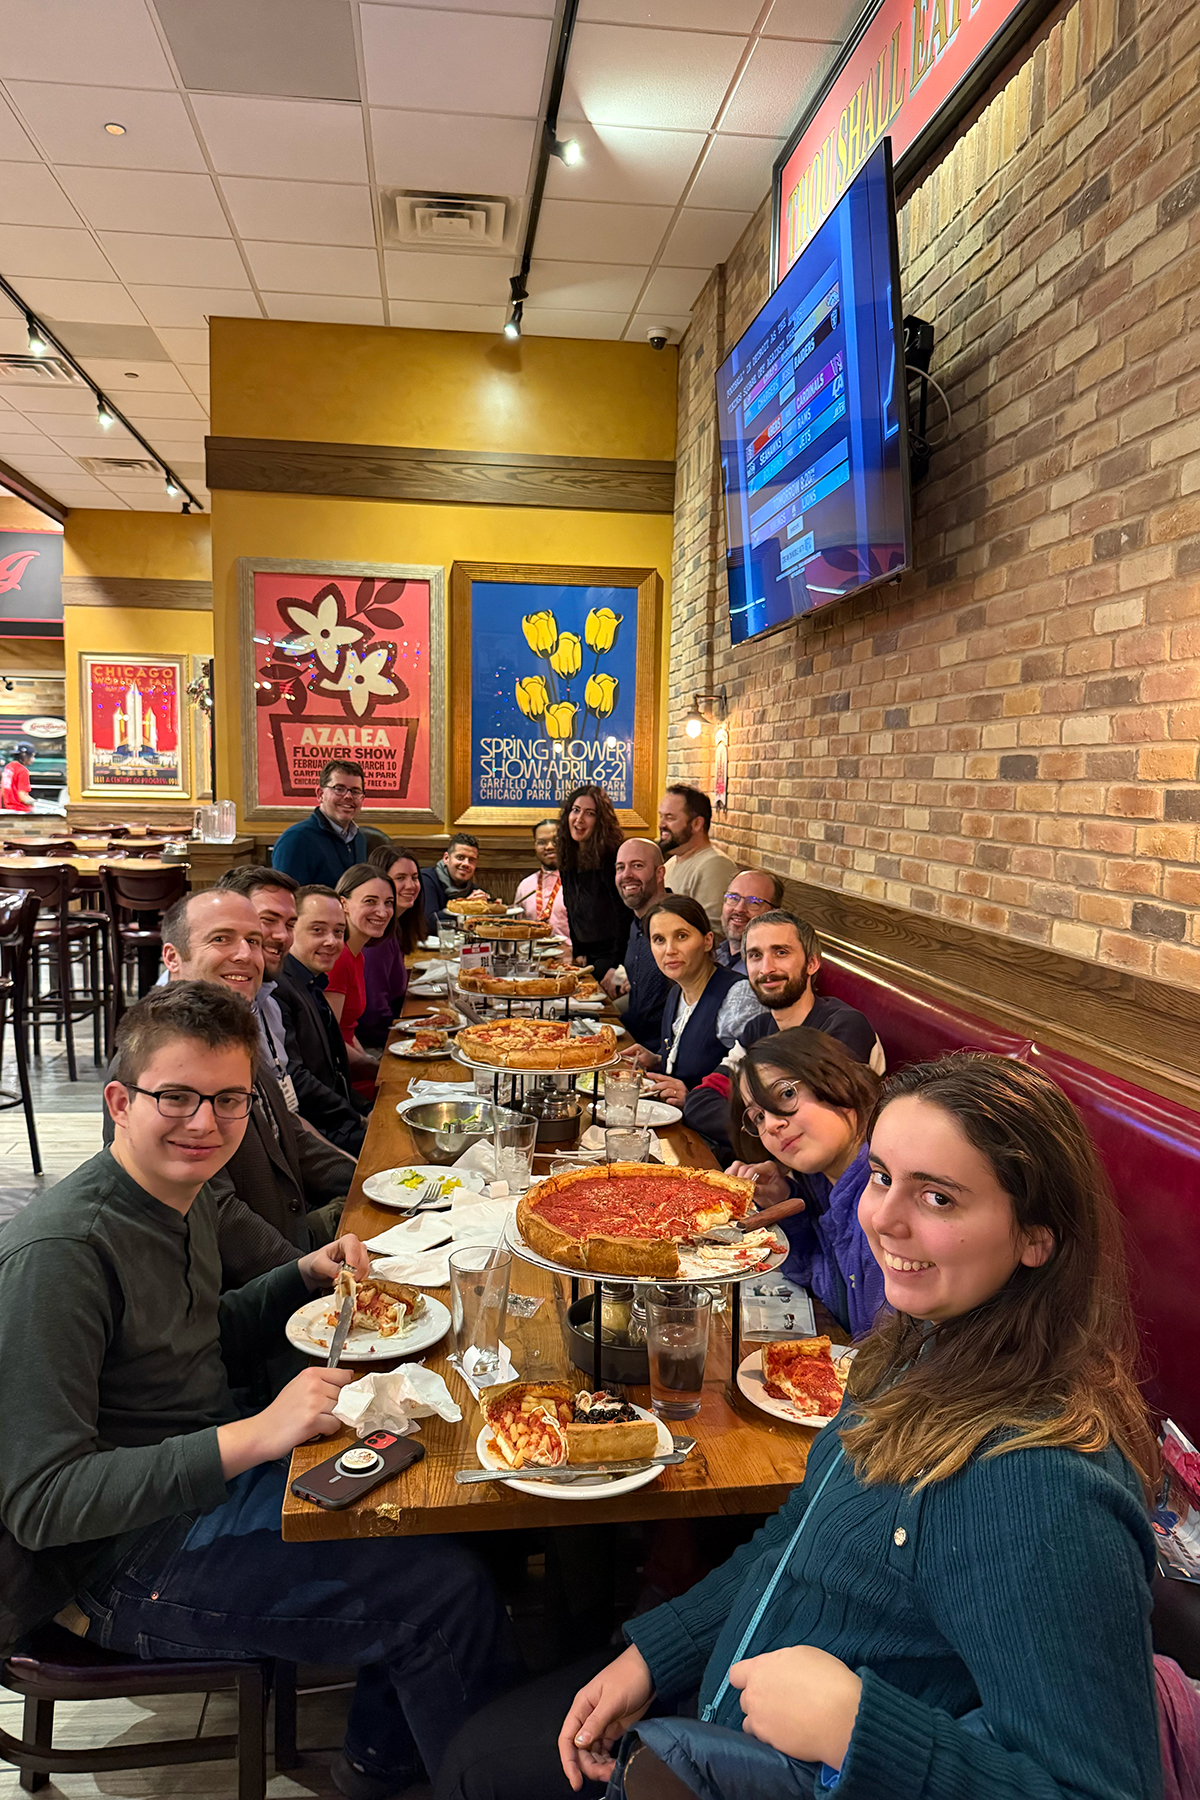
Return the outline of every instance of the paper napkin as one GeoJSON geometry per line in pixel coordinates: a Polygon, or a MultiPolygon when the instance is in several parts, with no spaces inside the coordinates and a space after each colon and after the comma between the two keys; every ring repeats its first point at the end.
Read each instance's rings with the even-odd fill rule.
{"type": "Polygon", "coordinates": [[[333,1411],[335,1416],[360,1438],[375,1430],[385,1429],[407,1436],[417,1431],[419,1419],[437,1415],[448,1422],[461,1421],[462,1413],[439,1374],[418,1363],[404,1365],[392,1371],[368,1374],[342,1388],[333,1411]]]}

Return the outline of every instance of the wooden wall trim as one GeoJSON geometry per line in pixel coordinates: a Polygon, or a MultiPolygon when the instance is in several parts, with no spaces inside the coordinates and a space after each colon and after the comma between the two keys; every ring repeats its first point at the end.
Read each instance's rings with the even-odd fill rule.
{"type": "Polygon", "coordinates": [[[64,606],[83,606],[211,611],[213,606],[211,581],[152,578],[74,577],[64,579],[62,585],[64,606]]]}
{"type": "Polygon", "coordinates": [[[65,525],[70,509],[48,494],[29,478],[0,459],[0,483],[12,493],[59,523],[65,525]]]}
{"type": "Polygon", "coordinates": [[[786,880],[785,905],[812,923],[827,946],[858,958],[883,976],[911,983],[956,1005],[1192,1107],[1200,1106],[1200,994],[1099,964],[1090,963],[1014,938],[1001,936],[808,883],[786,880]]]}
{"type": "Polygon", "coordinates": [[[439,450],[397,446],[212,437],[206,438],[206,480],[210,489],[334,496],[366,499],[672,514],[674,507],[675,462],[439,450]]]}

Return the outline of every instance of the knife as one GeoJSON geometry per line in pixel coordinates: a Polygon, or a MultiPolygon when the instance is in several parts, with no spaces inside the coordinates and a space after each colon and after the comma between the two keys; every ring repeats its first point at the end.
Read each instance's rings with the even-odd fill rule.
{"type": "Polygon", "coordinates": [[[339,1318],[329,1350],[326,1368],[337,1368],[351,1325],[355,1306],[354,1294],[349,1294],[342,1302],[339,1318]]]}
{"type": "Polygon", "coordinates": [[[455,1475],[456,1483],[466,1485],[480,1482],[535,1479],[570,1483],[579,1478],[640,1472],[681,1463],[686,1460],[695,1445],[695,1439],[680,1437],[675,1439],[677,1449],[660,1457],[632,1461],[548,1466],[527,1466],[520,1469],[493,1470],[487,1469],[458,1470],[455,1475]]]}

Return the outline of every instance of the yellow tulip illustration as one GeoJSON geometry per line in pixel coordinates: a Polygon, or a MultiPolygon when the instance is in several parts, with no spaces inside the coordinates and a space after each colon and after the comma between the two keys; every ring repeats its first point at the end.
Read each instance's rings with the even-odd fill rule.
{"type": "Polygon", "coordinates": [[[525,717],[538,718],[545,712],[549,699],[546,683],[542,675],[531,675],[518,680],[515,689],[515,695],[518,705],[525,717]]]}
{"type": "Polygon", "coordinates": [[[564,632],[559,636],[556,650],[549,658],[550,665],[554,672],[565,679],[569,679],[579,672],[581,665],[581,641],[576,633],[564,632]]]}
{"type": "Polygon", "coordinates": [[[522,617],[522,630],[531,650],[539,656],[547,656],[553,651],[558,635],[557,623],[553,613],[548,608],[522,617]]]}
{"type": "Polygon", "coordinates": [[[578,708],[574,703],[563,701],[549,706],[545,709],[544,722],[547,733],[550,738],[558,740],[567,740],[573,735],[575,718],[578,708]]]}
{"type": "Polygon", "coordinates": [[[618,615],[608,606],[588,611],[585,626],[585,639],[588,647],[598,654],[606,653],[612,649],[618,629],[623,621],[623,615],[618,615]]]}
{"type": "Polygon", "coordinates": [[[584,697],[586,708],[595,713],[598,719],[609,716],[613,712],[618,685],[618,680],[608,673],[600,673],[591,675],[586,684],[584,697]]]}

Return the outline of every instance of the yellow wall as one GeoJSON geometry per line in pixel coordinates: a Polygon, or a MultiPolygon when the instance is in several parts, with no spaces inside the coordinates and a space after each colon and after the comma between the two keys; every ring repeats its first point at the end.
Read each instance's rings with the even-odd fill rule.
{"type": "Polygon", "coordinates": [[[207,515],[83,509],[69,511],[64,534],[64,579],[94,576],[208,581],[211,577],[211,520],[207,515]]]}
{"type": "MultiPolygon", "coordinates": [[[[212,322],[211,386],[213,434],[670,461],[674,455],[676,358],[674,352],[654,353],[647,346],[529,338],[512,347],[490,335],[222,320],[212,322]]],[[[412,504],[218,491],[213,496],[213,571],[218,783],[222,796],[234,798],[243,817],[237,620],[237,558],[242,557],[443,565],[448,583],[454,561],[535,562],[658,568],[663,586],[667,640],[672,539],[671,516],[511,507],[412,504]]]]}

